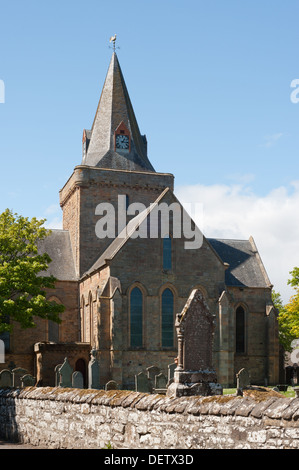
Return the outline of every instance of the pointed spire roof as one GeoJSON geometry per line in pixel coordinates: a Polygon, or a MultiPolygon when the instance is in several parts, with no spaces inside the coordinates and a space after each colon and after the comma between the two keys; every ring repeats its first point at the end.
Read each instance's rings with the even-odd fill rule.
{"type": "Polygon", "coordinates": [[[86,154],[83,158],[82,164],[95,167],[137,171],[155,171],[150,162],[147,156],[147,146],[146,137],[141,135],[124,79],[116,53],[114,51],[112,56],[91,130],[85,132],[85,138],[87,138],[87,150],[86,154]],[[117,132],[128,135],[130,144],[127,150],[117,149],[115,145],[115,136],[117,132]]]}

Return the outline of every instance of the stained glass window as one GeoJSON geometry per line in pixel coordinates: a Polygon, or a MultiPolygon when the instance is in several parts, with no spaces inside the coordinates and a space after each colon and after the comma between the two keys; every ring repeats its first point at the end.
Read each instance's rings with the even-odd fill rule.
{"type": "Polygon", "coordinates": [[[163,240],[163,269],[168,270],[170,270],[172,267],[172,241],[170,237],[165,237],[163,240]]]}
{"type": "Polygon", "coordinates": [[[142,293],[138,287],[136,287],[131,291],[130,300],[130,341],[132,347],[143,347],[143,300],[142,293]]]}
{"type": "Polygon", "coordinates": [[[245,312],[243,308],[244,307],[239,306],[236,311],[236,352],[239,353],[244,353],[245,351],[245,312]]]}
{"type": "Polygon", "coordinates": [[[162,347],[173,347],[173,329],[174,327],[173,322],[174,304],[174,300],[172,291],[168,288],[163,291],[162,298],[162,347]]]}

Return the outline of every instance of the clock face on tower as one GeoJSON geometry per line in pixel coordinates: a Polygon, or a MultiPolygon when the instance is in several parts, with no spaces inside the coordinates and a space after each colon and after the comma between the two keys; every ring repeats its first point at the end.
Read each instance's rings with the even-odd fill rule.
{"type": "Polygon", "coordinates": [[[116,134],[115,139],[115,143],[116,149],[123,150],[129,150],[129,136],[121,134],[116,134]]]}

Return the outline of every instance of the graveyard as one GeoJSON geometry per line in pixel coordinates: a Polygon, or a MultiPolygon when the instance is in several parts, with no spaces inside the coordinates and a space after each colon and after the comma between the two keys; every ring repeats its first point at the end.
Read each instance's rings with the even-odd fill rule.
{"type": "Polygon", "coordinates": [[[168,365],[167,374],[154,364],[135,375],[135,390],[126,390],[115,381],[109,380],[104,387],[100,386],[101,363],[97,360],[95,351],[91,351],[88,367],[88,386],[85,388],[81,371],[74,371],[67,358],[52,371],[55,376],[55,386],[38,386],[35,378],[22,368],[5,369],[0,372],[0,437],[51,449],[84,449],[103,448],[108,441],[114,449],[230,449],[299,448],[299,400],[294,396],[287,396],[283,385],[272,388],[257,386],[251,383],[250,371],[243,367],[236,376],[237,388],[226,392],[218,381],[212,362],[212,347],[214,327],[214,320],[199,290],[193,290],[183,310],[176,317],[176,328],[178,339],[178,356],[176,361],[168,365]]]}
{"type": "MultiPolygon", "coordinates": [[[[157,365],[149,365],[145,370],[138,373],[134,376],[135,391],[145,393],[159,393],[171,396],[204,395],[222,394],[222,387],[217,382],[216,374],[212,364],[212,351],[214,328],[214,318],[211,314],[200,290],[193,290],[182,312],[177,314],[176,327],[178,339],[178,354],[177,363],[168,364],[167,371],[162,371],[157,365]]],[[[79,371],[74,371],[66,356],[64,362],[55,366],[53,373],[55,380],[55,387],[84,389],[83,374],[79,371]]],[[[0,388],[11,387],[16,388],[30,386],[35,386],[36,378],[29,374],[27,370],[16,367],[11,370],[5,369],[0,372],[0,388]]],[[[101,365],[96,356],[96,350],[91,349],[90,360],[88,364],[88,389],[99,389],[104,388],[100,385],[101,365]]],[[[111,379],[105,384],[104,389],[109,390],[123,389],[122,385],[111,379]]]]}

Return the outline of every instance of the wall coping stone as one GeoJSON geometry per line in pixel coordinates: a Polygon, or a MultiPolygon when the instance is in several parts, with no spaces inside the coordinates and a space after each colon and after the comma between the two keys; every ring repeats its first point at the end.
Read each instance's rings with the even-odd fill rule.
{"type": "Polygon", "coordinates": [[[275,420],[281,419],[288,421],[292,421],[299,426],[299,398],[289,398],[271,397],[262,401],[256,401],[251,397],[243,397],[231,395],[224,395],[208,397],[202,397],[196,396],[173,398],[164,395],[143,393],[125,390],[111,390],[75,389],[55,387],[36,387],[32,386],[21,389],[4,388],[0,390],[0,401],[7,400],[53,400],[62,402],[83,403],[99,406],[130,408],[142,411],[148,411],[155,410],[160,412],[198,415],[234,416],[253,417],[258,419],[267,418],[275,420]]]}

